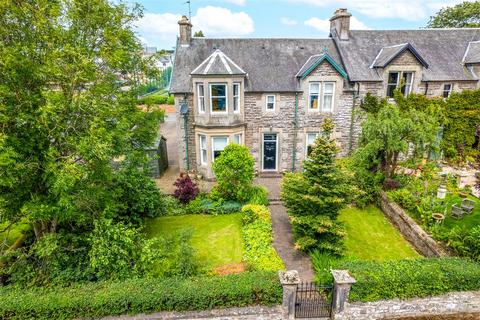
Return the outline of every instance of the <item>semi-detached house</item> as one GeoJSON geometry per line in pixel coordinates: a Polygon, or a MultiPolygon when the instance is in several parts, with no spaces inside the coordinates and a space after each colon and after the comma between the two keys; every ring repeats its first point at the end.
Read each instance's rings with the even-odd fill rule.
{"type": "Polygon", "coordinates": [[[331,18],[331,33],[327,39],[216,39],[192,37],[192,26],[185,16],[179,21],[180,33],[177,43],[170,92],[174,95],[177,114],[179,161],[181,170],[192,170],[213,179],[212,164],[228,143],[246,144],[255,160],[255,166],[259,174],[269,175],[298,170],[308,153],[309,148],[321,130],[321,124],[326,116],[332,118],[336,126],[334,135],[343,156],[356,147],[361,125],[353,115],[367,91],[379,97],[392,97],[394,89],[399,88],[405,94],[414,93],[447,98],[452,92],[479,88],[480,70],[480,29],[365,30],[350,30],[350,13],[345,9],[338,9],[331,18]]]}

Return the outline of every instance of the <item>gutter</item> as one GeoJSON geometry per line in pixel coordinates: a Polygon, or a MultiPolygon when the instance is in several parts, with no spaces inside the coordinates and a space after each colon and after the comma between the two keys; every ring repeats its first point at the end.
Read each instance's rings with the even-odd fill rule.
{"type": "Polygon", "coordinates": [[[298,92],[296,92],[295,95],[295,106],[294,119],[293,126],[294,124],[293,141],[292,160],[292,172],[295,172],[296,168],[295,166],[296,160],[297,137],[298,123],[298,92]]]}

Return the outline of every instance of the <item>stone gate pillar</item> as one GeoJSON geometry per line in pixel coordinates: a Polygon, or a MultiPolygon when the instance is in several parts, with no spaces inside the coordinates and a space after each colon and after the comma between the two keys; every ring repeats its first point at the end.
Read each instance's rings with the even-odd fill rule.
{"type": "Polygon", "coordinates": [[[294,319],[295,314],[296,294],[297,287],[300,282],[300,277],[299,279],[298,271],[294,270],[288,271],[279,271],[279,276],[281,284],[283,288],[283,296],[282,307],[285,319],[294,319]]]}
{"type": "Polygon", "coordinates": [[[331,270],[334,280],[334,282],[332,308],[333,313],[335,314],[339,313],[343,311],[348,300],[349,294],[351,287],[356,281],[349,273],[347,270],[331,270]]]}

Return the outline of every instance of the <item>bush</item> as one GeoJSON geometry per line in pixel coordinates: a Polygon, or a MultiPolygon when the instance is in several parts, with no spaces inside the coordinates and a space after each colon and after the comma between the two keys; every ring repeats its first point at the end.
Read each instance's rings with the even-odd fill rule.
{"type": "Polygon", "coordinates": [[[227,214],[239,212],[243,206],[239,203],[234,201],[216,202],[205,196],[200,196],[188,203],[186,207],[186,211],[190,214],[227,214]]]}
{"type": "Polygon", "coordinates": [[[470,260],[458,258],[436,258],[434,259],[404,260],[381,262],[363,261],[341,262],[335,267],[349,270],[351,274],[357,281],[352,287],[349,300],[356,301],[372,301],[397,298],[403,299],[432,296],[454,291],[480,290],[480,265],[470,260]]]}
{"type": "Polygon", "coordinates": [[[244,203],[248,201],[252,190],[254,174],[254,162],[253,158],[250,154],[248,148],[244,146],[236,144],[227,145],[221,154],[213,163],[213,170],[218,184],[213,189],[211,195],[212,199],[217,200],[226,200],[244,203]]]}
{"type": "Polygon", "coordinates": [[[416,208],[417,203],[417,199],[416,198],[408,189],[404,188],[388,192],[388,196],[391,200],[399,205],[406,210],[410,212],[414,212],[416,208]]]}
{"type": "Polygon", "coordinates": [[[186,173],[180,173],[180,176],[173,185],[177,187],[174,193],[174,197],[178,199],[181,203],[187,203],[192,200],[196,198],[199,193],[199,190],[197,186],[186,173]]]}
{"type": "MultiPolygon", "coordinates": [[[[166,215],[169,215],[174,216],[187,214],[187,211],[184,205],[176,198],[172,196],[165,196],[164,200],[166,215]]],[[[197,196],[197,198],[189,203],[189,204],[195,201],[199,198],[197,196]]]]}
{"type": "Polygon", "coordinates": [[[144,278],[121,281],[94,283],[66,288],[38,288],[23,290],[8,287],[0,288],[0,319],[62,319],[99,318],[110,315],[149,313],[157,311],[168,311],[203,310],[216,308],[237,307],[260,304],[265,305],[271,305],[280,304],[282,300],[282,290],[276,272],[247,272],[242,274],[219,277],[170,278],[158,279],[144,278]]]}
{"type": "Polygon", "coordinates": [[[447,244],[451,248],[456,252],[459,256],[468,257],[480,263],[480,226],[476,226],[471,229],[462,228],[456,227],[450,230],[445,236],[441,237],[447,244]]]}
{"type": "Polygon", "coordinates": [[[167,104],[172,105],[174,105],[174,97],[175,96],[172,95],[168,96],[167,103],[167,104]]]}
{"type": "Polygon", "coordinates": [[[268,198],[268,191],[265,187],[261,186],[253,186],[250,197],[248,203],[253,204],[268,206],[269,203],[268,198]]]}
{"type": "Polygon", "coordinates": [[[275,250],[272,246],[272,230],[270,212],[265,206],[257,205],[246,205],[241,209],[244,214],[243,220],[244,224],[242,229],[242,233],[244,241],[244,249],[245,247],[244,259],[250,268],[254,270],[276,271],[285,269],[283,262],[275,250]]]}

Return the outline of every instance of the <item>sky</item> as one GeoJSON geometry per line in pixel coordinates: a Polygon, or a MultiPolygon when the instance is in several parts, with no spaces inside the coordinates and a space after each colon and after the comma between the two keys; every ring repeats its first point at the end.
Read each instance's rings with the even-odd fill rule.
{"type": "MultiPolygon", "coordinates": [[[[193,28],[193,32],[201,30],[206,37],[219,38],[234,38],[238,37],[249,38],[279,38],[283,37],[292,38],[324,38],[328,36],[329,28],[329,19],[337,8],[347,8],[352,15],[351,22],[351,29],[416,29],[425,27],[430,17],[443,7],[455,5],[462,0],[191,0],[191,12],[193,28]]],[[[188,16],[188,6],[185,0],[134,0],[144,6],[144,17],[136,23],[138,35],[144,44],[150,46],[155,46],[159,49],[172,49],[175,45],[177,35],[179,31],[177,22],[183,14],[188,16]]]]}

